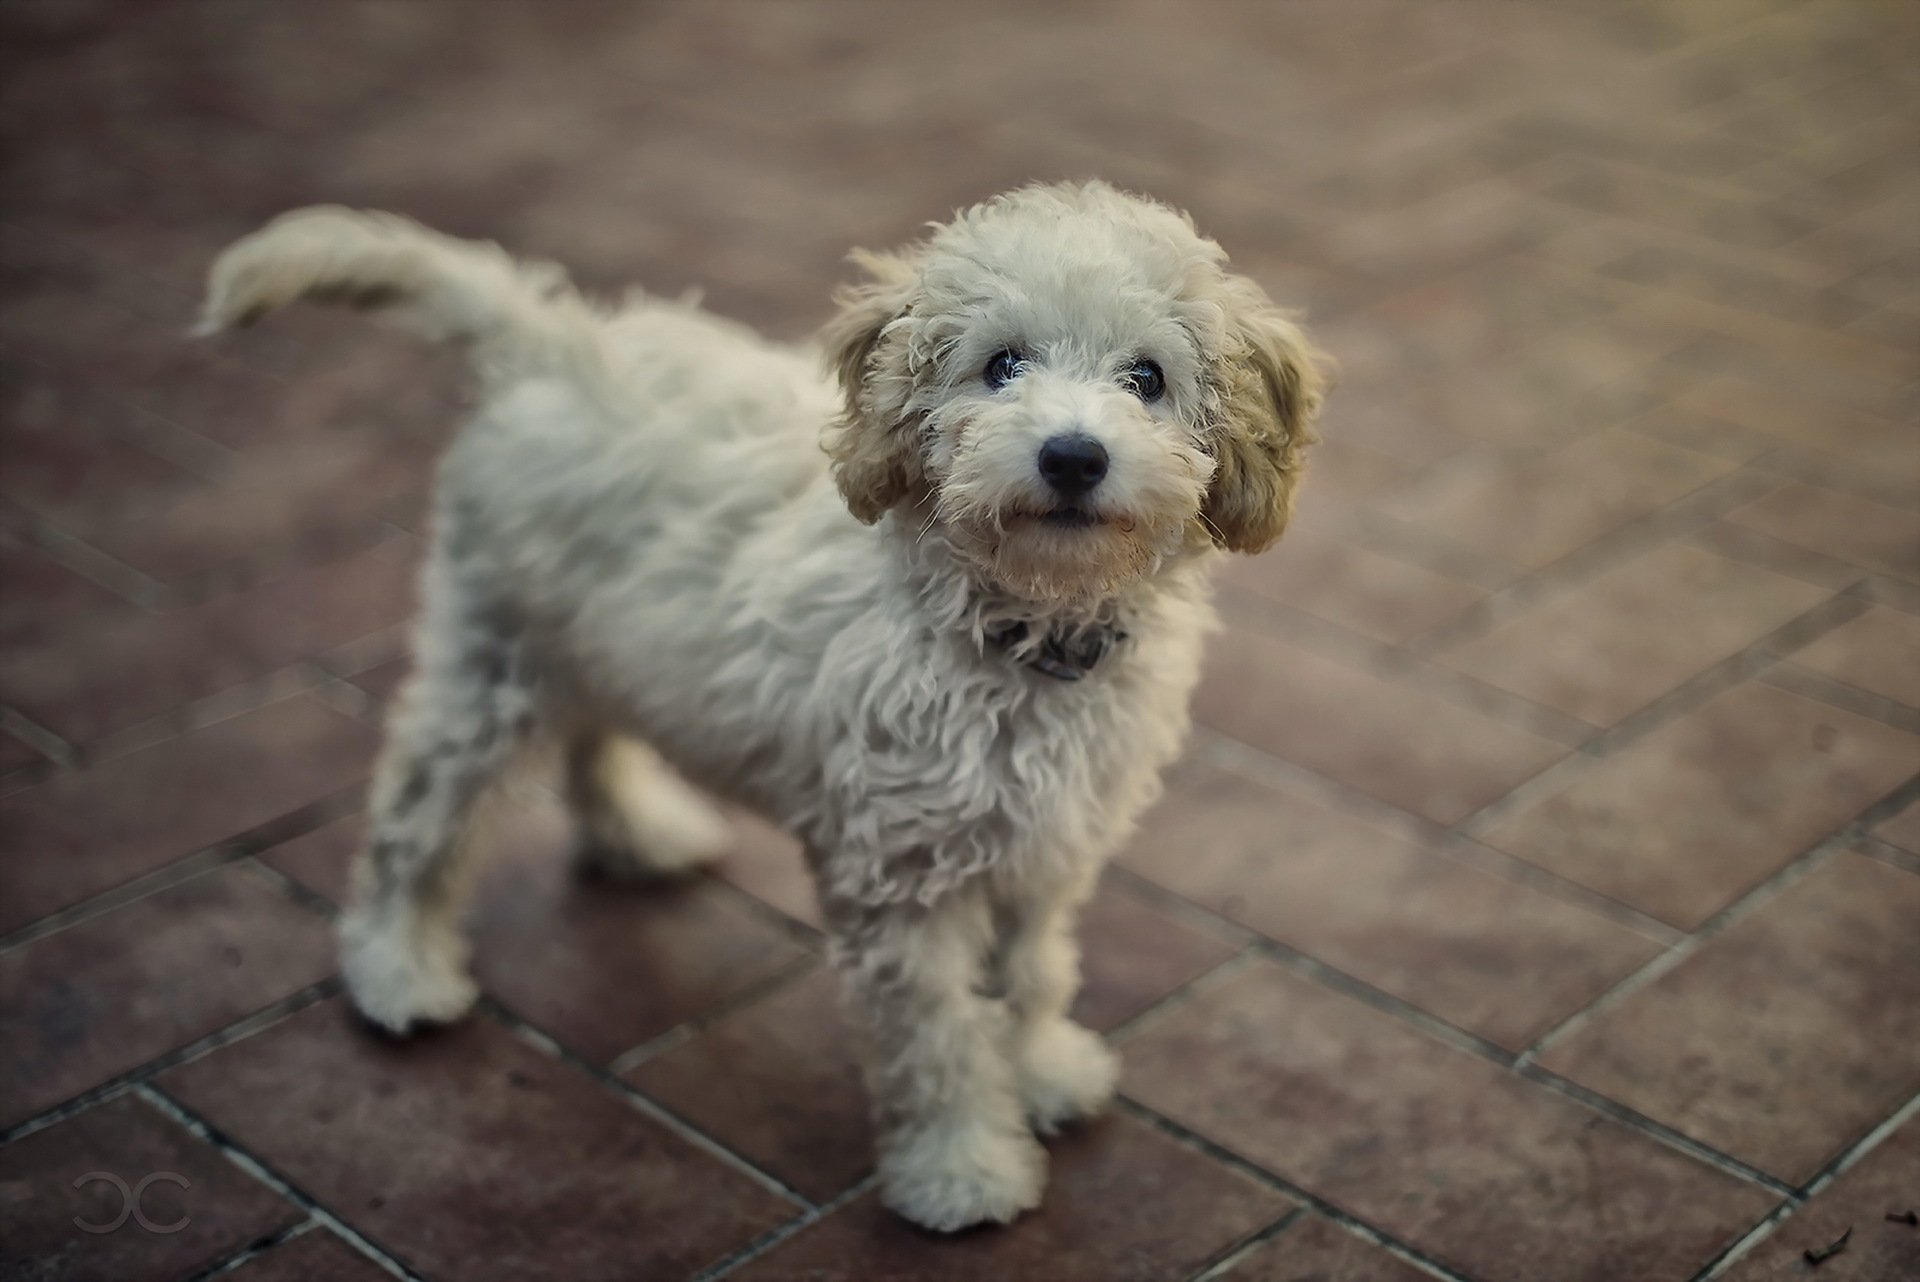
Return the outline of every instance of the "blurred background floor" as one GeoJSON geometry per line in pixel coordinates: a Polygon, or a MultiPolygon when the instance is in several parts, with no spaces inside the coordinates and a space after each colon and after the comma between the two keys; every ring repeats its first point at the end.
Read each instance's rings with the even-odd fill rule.
{"type": "Polygon", "coordinates": [[[1850,1228],[1822,1280],[1920,1277],[1920,1130],[1920,7],[1855,0],[1342,0],[1341,4],[451,3],[31,2],[6,7],[0,226],[0,706],[0,1273],[29,1277],[298,1279],[558,1277],[1635,1280],[1796,1277],[1850,1228]],[[1295,531],[1271,554],[1231,566],[1191,754],[1089,912],[1086,1018],[1124,1043],[1126,1099],[1107,1120],[1058,1142],[1046,1208],[1010,1229],[936,1242],[881,1213],[810,901],[784,842],[750,826],[719,877],[661,896],[572,886],[557,817],[530,791],[508,808],[479,914],[485,1009],[462,1027],[396,1047],[359,1031],[337,998],[328,933],[383,704],[399,678],[428,467],[461,412],[455,368],[351,319],[307,313],[217,346],[181,342],[209,255],[277,210],[320,200],[385,207],[569,263],[589,285],[704,290],[711,306],[796,339],[818,321],[849,246],[895,244],[956,206],[1026,180],[1096,173],[1184,206],[1278,297],[1298,304],[1343,367],[1295,531]],[[136,1219],[94,1234],[123,1209],[119,1192],[150,1174],[136,1219]]]}

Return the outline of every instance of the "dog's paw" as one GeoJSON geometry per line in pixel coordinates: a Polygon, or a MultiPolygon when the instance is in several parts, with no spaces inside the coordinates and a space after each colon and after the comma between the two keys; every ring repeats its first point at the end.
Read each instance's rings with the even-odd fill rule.
{"type": "Polygon", "coordinates": [[[1095,1032],[1064,1018],[1052,1020],[1034,1031],[1024,1047],[1017,1066],[1022,1101],[1030,1124],[1042,1135],[1050,1135],[1068,1123],[1091,1116],[1105,1107],[1115,1091],[1119,1072],[1118,1057],[1095,1032]]]}
{"type": "Polygon", "coordinates": [[[882,1157],[879,1173],[882,1203],[907,1220],[934,1231],[952,1232],[983,1223],[1008,1223],[1040,1203],[1048,1159],[1043,1147],[1028,1132],[971,1123],[927,1130],[897,1140],[882,1157]]]}
{"type": "Polygon", "coordinates": [[[341,926],[341,971],[352,1003],[366,1019],[392,1033],[403,1034],[416,1024],[449,1023],[465,1015],[477,999],[478,989],[467,972],[464,944],[455,936],[436,938],[429,933],[412,932],[350,913],[341,926]]]}

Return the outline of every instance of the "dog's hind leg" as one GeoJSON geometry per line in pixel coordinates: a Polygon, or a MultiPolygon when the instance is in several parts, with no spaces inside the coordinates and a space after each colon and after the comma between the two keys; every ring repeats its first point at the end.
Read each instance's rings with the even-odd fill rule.
{"type": "Polygon", "coordinates": [[[611,732],[594,730],[578,733],[569,745],[566,763],[566,793],[578,830],[577,858],[583,870],[626,880],[645,880],[683,876],[715,860],[728,846],[730,830],[726,820],[708,800],[680,778],[650,746],[611,732]]]}
{"type": "Polygon", "coordinates": [[[388,740],[371,793],[369,842],[355,871],[354,903],[341,921],[342,972],[355,1005],[369,1020],[398,1033],[418,1022],[446,1022],[466,1013],[477,993],[467,970],[468,949],[460,920],[471,876],[473,812],[489,786],[527,738],[534,720],[535,698],[523,657],[524,638],[510,612],[475,598],[475,589],[438,564],[426,578],[427,610],[417,637],[416,672],[388,723],[388,740]]]}

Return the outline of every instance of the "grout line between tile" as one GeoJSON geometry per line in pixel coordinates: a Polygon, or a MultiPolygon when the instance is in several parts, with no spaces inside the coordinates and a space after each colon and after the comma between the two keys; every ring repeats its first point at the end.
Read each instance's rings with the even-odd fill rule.
{"type": "Polygon", "coordinates": [[[1843,591],[1862,574],[1860,568],[1834,557],[1799,546],[1738,523],[1724,520],[1690,532],[1678,541],[1685,545],[1776,574],[1836,591],[1843,591]]]}
{"type": "Polygon", "coordinates": [[[96,765],[171,741],[192,732],[316,690],[317,682],[304,662],[295,662],[184,702],[142,720],[111,731],[85,744],[81,751],[84,766],[96,765]]]}
{"type": "Polygon", "coordinates": [[[62,566],[124,600],[150,611],[164,607],[172,597],[169,589],[157,580],[121,562],[43,518],[31,517],[24,528],[33,543],[62,566]]]}
{"type": "Polygon", "coordinates": [[[151,1078],[198,1059],[212,1051],[250,1036],[334,994],[340,988],[338,978],[328,978],[291,994],[177,1049],[163,1054],[0,1132],[0,1148],[144,1086],[151,1078]]]}
{"type": "Polygon", "coordinates": [[[1231,624],[1271,636],[1378,679],[1396,682],[1452,705],[1488,717],[1573,750],[1594,737],[1599,728],[1458,671],[1433,665],[1430,661],[1403,648],[1384,643],[1256,593],[1224,587],[1215,595],[1221,604],[1221,616],[1231,624]]]}
{"type": "Polygon", "coordinates": [[[1862,836],[1853,843],[1853,847],[1858,853],[1912,873],[1920,874],[1920,854],[1910,852],[1876,837],[1862,836]]]}
{"type": "MultiPolygon", "coordinates": [[[[1665,1145],[1731,1174],[1784,1196],[1794,1196],[1792,1188],[1768,1174],[1532,1063],[1479,1035],[1459,1027],[1316,958],[1263,937],[1256,937],[1237,961],[1236,971],[1247,968],[1255,956],[1364,1004],[1455,1049],[1474,1056],[1595,1109],[1665,1145]]],[[[1220,972],[1233,963],[1225,963],[1197,981],[1225,982],[1220,972]]],[[[1145,882],[1155,897],[1172,894],[1145,882]]]]}
{"type": "Polygon", "coordinates": [[[164,1091],[148,1083],[135,1088],[142,1098],[158,1111],[222,1153],[230,1161],[276,1193],[305,1210],[310,1217],[345,1240],[356,1251],[392,1275],[413,1282],[425,1282],[421,1274],[407,1266],[401,1258],[358,1231],[303,1190],[164,1091]]]}
{"type": "Polygon", "coordinates": [[[108,889],[80,902],[48,914],[0,938],[0,957],[71,927],[110,913],[239,861],[246,856],[241,851],[226,844],[198,851],[108,889]]]}
{"type": "Polygon", "coordinates": [[[1798,1199],[1801,1195],[1790,1184],[1762,1170],[1697,1140],[1680,1131],[1531,1062],[1516,1069],[1518,1076],[1577,1102],[1702,1163],[1749,1184],[1756,1185],[1780,1198],[1798,1199]]]}
{"type": "Polygon", "coordinates": [[[1751,461],[1711,479],[1657,509],[1605,533],[1475,602],[1449,621],[1406,643],[1405,650],[1416,658],[1429,659],[1450,646],[1482,635],[1527,610],[1572,592],[1638,556],[1685,536],[1758,495],[1754,492],[1778,482],[1756,475],[1751,461]]]}
{"type": "Polygon", "coordinates": [[[1884,1141],[1909,1122],[1920,1117],[1920,1093],[1916,1093],[1890,1115],[1810,1177],[1803,1186],[1804,1197],[1812,1199],[1857,1165],[1884,1141]]]}
{"type": "Polygon", "coordinates": [[[269,864],[259,857],[259,851],[243,857],[239,862],[247,868],[249,873],[268,883],[298,905],[331,921],[339,917],[342,909],[323,894],[310,888],[296,878],[269,864]]]}
{"type": "Polygon", "coordinates": [[[1753,1227],[1733,1241],[1696,1273],[1690,1282],[1704,1282],[1722,1276],[1732,1265],[1749,1252],[1796,1212],[1801,1204],[1788,1198],[1771,1208],[1753,1227]]]}
{"type": "Polygon", "coordinates": [[[1920,584],[1910,583],[1881,575],[1871,575],[1856,586],[1860,594],[1876,604],[1907,614],[1920,614],[1920,584]]]}
{"type": "MultiPolygon", "coordinates": [[[[239,459],[240,451],[172,420],[121,389],[89,387],[82,408],[92,409],[96,404],[108,404],[128,411],[127,420],[88,423],[88,430],[99,439],[126,446],[179,469],[185,481],[212,482],[220,469],[239,459]]],[[[0,345],[8,357],[32,368],[37,376],[56,379],[71,371],[59,362],[20,347],[10,340],[0,345]]],[[[125,308],[111,294],[75,288],[74,293],[96,294],[109,300],[109,305],[124,312],[125,308]]]]}
{"type": "Polygon", "coordinates": [[[309,660],[300,665],[312,681],[305,691],[313,698],[342,714],[384,730],[384,708],[379,700],[347,679],[332,672],[317,660],[309,660]]]}
{"type": "Polygon", "coordinates": [[[1474,1282],[1469,1277],[1419,1253],[1416,1249],[1350,1214],[1322,1198],[1124,1094],[1115,1098],[1114,1109],[1150,1126],[1179,1143],[1241,1173],[1261,1185],[1289,1197],[1398,1258],[1448,1282],[1474,1282]]]}
{"type": "Polygon", "coordinates": [[[779,931],[795,944],[811,952],[819,949],[827,934],[824,930],[792,916],[760,898],[723,875],[717,867],[707,867],[701,875],[721,888],[726,896],[732,899],[750,914],[756,916],[779,931]]]}
{"type": "Polygon", "coordinates": [[[1253,782],[1290,791],[1303,792],[1329,806],[1409,836],[1432,840],[1447,831],[1444,827],[1334,779],[1201,724],[1194,725],[1190,738],[1190,751],[1203,762],[1230,770],[1253,782]]]}
{"type": "Polygon", "coordinates": [[[1383,512],[1370,509],[1356,512],[1335,531],[1341,538],[1375,554],[1394,559],[1491,594],[1505,590],[1523,578],[1525,571],[1442,537],[1415,524],[1383,512]]]}
{"type": "Polygon", "coordinates": [[[73,744],[13,707],[0,705],[0,728],[27,743],[62,769],[72,769],[78,759],[78,752],[73,744]]]}
{"type": "Polygon", "coordinates": [[[1170,1013],[1186,1005],[1208,989],[1225,982],[1248,968],[1260,956],[1249,947],[1232,955],[1209,969],[1195,976],[1133,1016],[1108,1030],[1102,1037],[1109,1046],[1117,1049],[1170,1013]]]}
{"type": "Polygon", "coordinates": [[[1721,933],[1791,885],[1816,871],[1850,843],[1846,828],[1818,842],[1713,915],[1584,1006],[1536,1038],[1516,1059],[1517,1068],[1535,1062],[1540,1055],[1576,1032],[1598,1016],[1664,976],[1721,933]]]}
{"type": "Polygon", "coordinates": [[[1684,933],[1638,909],[1458,831],[1400,809],[1291,762],[1198,725],[1192,739],[1196,757],[1265,786],[1306,793],[1328,807],[1432,846],[1460,862],[1573,904],[1666,944],[1684,933]]]}
{"type": "Polygon", "coordinates": [[[684,1141],[709,1154],[726,1167],[744,1175],[773,1195],[804,1209],[815,1209],[815,1203],[742,1155],[709,1136],[621,1078],[569,1050],[555,1038],[510,1010],[492,995],[483,993],[477,1005],[524,1043],[597,1081],[632,1107],[684,1141]]]}
{"type": "Polygon", "coordinates": [[[817,971],[821,960],[816,954],[807,953],[706,1008],[682,1023],[632,1047],[613,1058],[607,1065],[606,1072],[621,1079],[633,1069],[676,1048],[726,1018],[775,995],[817,971]]]}
{"type": "Polygon", "coordinates": [[[822,1220],[858,1198],[877,1185],[878,1175],[871,1173],[833,1198],[808,1210],[735,1253],[693,1275],[691,1282],[714,1282],[773,1250],[805,1229],[822,1220]]]}
{"type": "Polygon", "coordinates": [[[1514,1068],[1515,1054],[1493,1041],[1451,1023],[1411,1003],[1316,958],[1275,941],[1262,939],[1254,944],[1251,951],[1286,970],[1360,1002],[1381,1013],[1411,1025],[1433,1039],[1505,1069],[1514,1068]]]}
{"type": "Polygon", "coordinates": [[[1760,676],[1778,662],[1774,654],[1782,648],[1797,648],[1850,620],[1866,608],[1861,600],[1841,591],[1682,683],[1600,733],[1574,753],[1554,763],[1453,825],[1454,832],[1475,838],[1505,818],[1564,787],[1567,781],[1592,768],[1593,763],[1645,738],[1743,682],[1760,676]]]}
{"type": "Polygon", "coordinates": [[[1239,950],[1249,948],[1263,939],[1257,932],[1242,926],[1166,888],[1128,867],[1115,863],[1108,866],[1105,874],[1123,883],[1157,909],[1239,950]]]}
{"type": "Polygon", "coordinates": [[[1774,688],[1817,701],[1896,728],[1910,734],[1920,735],[1920,710],[1865,689],[1826,676],[1784,659],[1767,670],[1757,680],[1774,688]]]}
{"type": "Polygon", "coordinates": [[[14,769],[0,773],[0,800],[39,785],[55,775],[58,769],[57,763],[42,759],[26,763],[14,769]]]}
{"type": "Polygon", "coordinates": [[[357,809],[359,784],[288,812],[220,842],[186,854],[81,901],[48,914],[0,938],[0,955],[92,918],[119,909],[171,887],[313,831],[357,809]]]}
{"type": "Polygon", "coordinates": [[[305,1218],[279,1232],[250,1242],[217,1262],[187,1277],[183,1282],[204,1282],[208,1279],[229,1274],[251,1261],[316,1229],[321,1224],[309,1211],[305,1218]]]}
{"type": "Polygon", "coordinates": [[[1297,1205],[1273,1222],[1258,1230],[1242,1241],[1231,1246],[1212,1261],[1203,1265],[1189,1276],[1189,1282],[1213,1282],[1311,1214],[1311,1208],[1305,1205],[1297,1205]]]}

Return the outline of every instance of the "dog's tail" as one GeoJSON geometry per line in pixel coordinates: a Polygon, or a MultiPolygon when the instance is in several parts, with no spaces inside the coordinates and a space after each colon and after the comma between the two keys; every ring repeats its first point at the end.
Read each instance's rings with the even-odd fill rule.
{"type": "Polygon", "coordinates": [[[394,214],[319,205],[286,213],[225,250],[210,269],[207,297],[195,333],[205,335],[253,323],[271,312],[303,298],[361,309],[428,338],[467,344],[482,378],[493,379],[600,362],[600,318],[554,263],[516,261],[496,244],[457,240],[394,214]]]}

